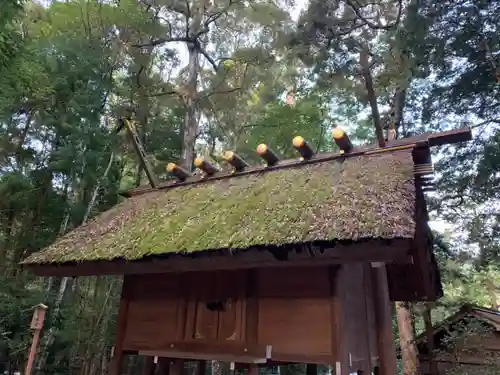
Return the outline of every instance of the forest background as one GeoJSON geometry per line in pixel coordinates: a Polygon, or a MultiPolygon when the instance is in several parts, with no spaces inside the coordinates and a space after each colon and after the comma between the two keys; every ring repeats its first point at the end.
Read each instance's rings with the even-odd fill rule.
{"type": "MultiPolygon", "coordinates": [[[[144,172],[126,136],[114,132],[117,114],[125,105],[135,108],[138,132],[159,179],[166,180],[165,163],[178,160],[191,166],[194,153],[219,162],[221,150],[234,149],[254,164],[259,162],[254,149],[261,141],[270,144],[282,157],[294,156],[291,138],[301,134],[319,151],[332,150],[331,128],[337,124],[347,128],[356,144],[376,141],[375,125],[395,129],[398,137],[468,126],[473,129],[473,141],[459,147],[446,147],[435,155],[438,193],[428,195],[446,296],[433,306],[397,304],[394,320],[396,334],[398,318],[406,318],[419,334],[423,329],[425,312],[432,309],[432,323],[438,322],[467,302],[498,309],[500,302],[500,130],[500,3],[486,0],[343,0],[313,0],[296,3],[291,0],[75,0],[59,1],[3,0],[0,8],[0,360],[5,371],[22,371],[31,339],[29,324],[33,306],[43,301],[50,309],[35,373],[96,375],[105,373],[111,347],[121,280],[113,276],[76,279],[37,278],[21,270],[17,263],[27,255],[49,245],[55,238],[120,202],[119,191],[147,183],[144,172]],[[366,73],[370,75],[375,90],[367,90],[366,73]],[[290,93],[294,103],[286,103],[290,93]]],[[[132,357],[127,370],[131,375],[140,364],[132,357]]],[[[304,373],[302,366],[281,369],[293,373],[304,373]]]]}

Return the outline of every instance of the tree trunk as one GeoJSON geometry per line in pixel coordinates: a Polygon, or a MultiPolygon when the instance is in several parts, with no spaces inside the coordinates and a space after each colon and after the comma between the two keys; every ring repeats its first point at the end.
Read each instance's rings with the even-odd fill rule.
{"type": "Polygon", "coordinates": [[[490,297],[490,303],[491,309],[495,310],[499,310],[500,306],[500,305],[497,292],[497,288],[492,278],[488,277],[487,277],[485,282],[487,291],[490,297]]]}
{"type": "MultiPolygon", "coordinates": [[[[55,339],[58,329],[55,321],[51,321],[52,325],[48,332],[46,337],[45,342],[43,353],[36,367],[38,373],[42,370],[46,362],[49,355],[49,351],[55,339]]],[[[68,277],[63,277],[60,284],[59,291],[54,302],[54,306],[52,310],[52,316],[56,318],[59,316],[62,303],[65,293],[69,279],[68,277]]]]}
{"type": "Polygon", "coordinates": [[[385,138],[383,132],[380,116],[380,113],[378,107],[376,94],[374,88],[372,75],[370,70],[369,61],[369,54],[367,49],[368,47],[363,46],[360,52],[360,56],[359,60],[367,94],[367,98],[370,105],[374,125],[379,147],[385,147],[385,138]]]}
{"type": "Polygon", "coordinates": [[[419,371],[418,354],[414,339],[412,319],[412,313],[409,304],[405,302],[396,302],[396,310],[401,352],[403,367],[403,375],[418,375],[419,371]]]}
{"type": "MultiPolygon", "coordinates": [[[[15,216],[15,211],[13,208],[9,208],[5,211],[7,211],[7,219],[5,222],[5,226],[2,231],[5,233],[5,237],[1,254],[0,259],[2,265],[8,265],[7,259],[9,258],[8,254],[12,243],[12,239],[14,231],[15,220],[16,214],[15,216]]],[[[9,269],[9,266],[5,266],[5,270],[9,269]]]]}
{"type": "Polygon", "coordinates": [[[439,371],[438,368],[437,363],[434,357],[434,340],[431,311],[432,313],[432,307],[430,304],[426,304],[425,308],[423,312],[423,317],[426,335],[427,343],[428,355],[429,371],[429,375],[439,375],[439,371]]]}
{"type": "Polygon", "coordinates": [[[186,96],[184,102],[186,109],[186,114],[183,132],[183,142],[181,154],[181,165],[188,170],[192,170],[193,158],[198,128],[198,104],[197,93],[200,57],[199,52],[196,46],[193,44],[188,46],[189,55],[188,76],[186,83],[186,96]]]}
{"type": "MultiPolygon", "coordinates": [[[[108,164],[101,178],[95,186],[83,220],[82,225],[86,223],[96,202],[100,187],[102,182],[108,175],[114,160],[114,153],[111,153],[108,164]]],[[[46,363],[49,353],[50,348],[54,342],[58,329],[56,325],[53,325],[49,330],[46,337],[43,354],[37,364],[36,368],[38,373],[42,370],[46,363]]],[[[63,277],[60,286],[52,311],[52,316],[58,318],[69,279],[68,277],[63,277]]]]}

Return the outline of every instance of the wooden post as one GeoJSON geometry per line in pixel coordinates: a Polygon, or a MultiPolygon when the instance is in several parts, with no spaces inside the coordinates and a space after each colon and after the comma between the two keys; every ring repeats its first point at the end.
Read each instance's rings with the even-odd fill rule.
{"type": "Polygon", "coordinates": [[[306,375],[316,375],[318,374],[317,365],[315,364],[306,364],[306,375]]]}
{"type": "Polygon", "coordinates": [[[160,357],[158,360],[158,362],[156,370],[155,375],[169,375],[170,369],[170,361],[168,358],[160,357]]]}
{"type": "Polygon", "coordinates": [[[428,358],[429,368],[429,375],[439,375],[439,370],[437,362],[435,358],[434,335],[432,321],[431,306],[428,302],[424,308],[423,315],[424,322],[427,341],[428,358]]]}
{"type": "Polygon", "coordinates": [[[123,342],[125,337],[129,303],[127,289],[127,278],[125,275],[122,289],[121,298],[119,308],[116,325],[115,344],[113,348],[109,368],[109,375],[120,375],[121,371],[121,367],[123,358],[123,342]]]}
{"type": "Polygon", "coordinates": [[[184,360],[180,359],[172,359],[170,362],[169,371],[169,375],[181,375],[183,374],[184,364],[184,360]]]}
{"type": "Polygon", "coordinates": [[[144,359],[143,375],[154,375],[155,371],[155,357],[151,356],[145,356],[144,359]]]}
{"type": "Polygon", "coordinates": [[[360,269],[358,278],[363,295],[358,297],[359,301],[358,309],[363,311],[357,328],[358,336],[357,340],[359,340],[358,347],[359,352],[358,357],[361,357],[361,360],[358,359],[356,368],[351,368],[351,370],[356,370],[358,375],[365,374],[371,375],[373,367],[372,362],[372,354],[374,350],[373,346],[374,334],[373,330],[374,326],[373,305],[371,273],[371,267],[369,263],[356,266],[351,266],[353,271],[359,267],[360,269]]]}
{"type": "Polygon", "coordinates": [[[334,349],[334,357],[336,362],[331,364],[333,365],[332,375],[349,375],[349,352],[346,328],[346,313],[345,309],[346,297],[348,292],[345,288],[348,275],[348,268],[344,265],[340,266],[329,266],[329,272],[331,306],[332,336],[332,346],[334,349]]]}
{"type": "Polygon", "coordinates": [[[45,304],[38,304],[34,309],[30,327],[33,331],[33,338],[32,343],[28,357],[25,373],[26,375],[30,375],[36,355],[40,334],[43,328],[46,312],[48,308],[45,304]]]}
{"type": "Polygon", "coordinates": [[[259,366],[255,364],[251,364],[248,369],[247,375],[259,375],[259,366]]]}
{"type": "Polygon", "coordinates": [[[206,361],[204,360],[200,360],[198,361],[197,362],[197,375],[205,375],[206,373],[206,361]]]}
{"type": "Polygon", "coordinates": [[[392,306],[389,297],[389,291],[387,281],[387,275],[384,263],[373,263],[371,271],[372,275],[373,293],[373,298],[377,336],[377,349],[379,360],[379,367],[380,375],[397,375],[397,361],[392,322],[392,306]]]}

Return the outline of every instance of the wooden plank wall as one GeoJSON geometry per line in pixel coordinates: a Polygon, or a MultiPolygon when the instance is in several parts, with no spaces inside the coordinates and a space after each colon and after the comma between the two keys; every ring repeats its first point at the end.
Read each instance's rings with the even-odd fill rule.
{"type": "Polygon", "coordinates": [[[339,272],[340,267],[310,267],[274,268],[250,270],[126,276],[128,303],[128,313],[123,349],[130,351],[157,351],[168,350],[179,343],[198,343],[194,350],[207,350],[208,346],[200,347],[200,343],[226,348],[229,352],[232,346],[242,348],[261,347],[272,344],[272,359],[276,361],[332,364],[340,355],[346,359],[349,354],[353,362],[373,356],[375,340],[370,298],[366,294],[369,287],[369,269],[361,265],[346,266],[339,272]],[[209,310],[206,303],[223,305],[223,311],[209,310]],[[339,342],[346,342],[341,354],[339,342]]]}
{"type": "Polygon", "coordinates": [[[335,353],[332,341],[333,330],[331,308],[329,272],[327,267],[308,267],[295,269],[286,268],[257,270],[258,320],[258,342],[273,345],[273,358],[286,361],[295,358],[309,358],[316,357],[316,362],[323,360],[330,364],[332,354],[335,353]]]}

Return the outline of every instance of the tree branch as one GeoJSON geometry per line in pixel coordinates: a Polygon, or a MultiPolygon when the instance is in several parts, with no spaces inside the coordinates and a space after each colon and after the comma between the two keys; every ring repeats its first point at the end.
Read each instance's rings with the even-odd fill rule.
{"type": "Polygon", "coordinates": [[[500,124],[500,119],[489,119],[473,125],[469,127],[472,129],[478,128],[483,126],[488,125],[492,123],[496,124],[500,124]]]}
{"type": "Polygon", "coordinates": [[[190,38],[184,37],[169,37],[167,38],[162,38],[151,41],[147,43],[139,44],[133,44],[132,46],[136,48],[151,47],[152,47],[164,44],[171,42],[184,42],[188,43],[194,41],[190,38]]]}
{"type": "Polygon", "coordinates": [[[205,49],[198,44],[197,47],[198,50],[212,66],[215,72],[217,72],[219,68],[219,64],[211,57],[205,49]]]}
{"type": "Polygon", "coordinates": [[[359,19],[363,21],[365,25],[366,25],[372,29],[387,30],[391,29],[397,26],[401,20],[402,12],[402,0],[397,0],[397,4],[398,10],[395,22],[387,25],[383,25],[379,23],[375,23],[371,21],[364,16],[363,15],[360,9],[364,6],[362,6],[355,0],[345,0],[349,6],[354,12],[359,19]]]}
{"type": "Polygon", "coordinates": [[[221,16],[227,12],[232,5],[236,3],[237,2],[233,0],[229,0],[228,4],[220,11],[212,14],[208,16],[206,22],[205,20],[204,25],[207,29],[208,28],[210,24],[216,22],[221,16]]]}
{"type": "Polygon", "coordinates": [[[207,98],[215,94],[222,94],[235,92],[241,90],[244,84],[245,79],[248,69],[249,64],[248,62],[245,66],[244,73],[243,71],[243,76],[240,83],[240,87],[232,88],[222,91],[218,91],[218,88],[224,83],[226,79],[228,74],[226,72],[225,76],[221,79],[217,85],[210,90],[207,94],[203,95],[203,98],[207,98]]]}
{"type": "Polygon", "coordinates": [[[157,93],[149,94],[148,97],[155,97],[171,95],[176,95],[181,96],[181,94],[175,90],[171,90],[169,91],[162,91],[157,93]]]}
{"type": "Polygon", "coordinates": [[[232,88],[225,90],[219,91],[215,90],[210,92],[203,96],[205,98],[209,97],[213,95],[222,94],[227,94],[232,93],[238,91],[242,89],[242,87],[234,87],[236,88],[232,88]]]}

